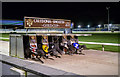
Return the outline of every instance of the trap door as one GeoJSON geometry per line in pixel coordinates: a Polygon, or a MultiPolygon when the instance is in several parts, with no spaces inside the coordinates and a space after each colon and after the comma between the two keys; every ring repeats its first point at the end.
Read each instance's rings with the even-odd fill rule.
{"type": "Polygon", "coordinates": [[[49,44],[48,40],[48,36],[44,35],[42,37],[42,45],[43,43],[42,48],[44,51],[44,52],[48,53],[49,44]]]}
{"type": "Polygon", "coordinates": [[[48,37],[49,49],[52,49],[52,44],[53,46],[52,42],[53,44],[53,36],[48,36],[48,37]]]}
{"type": "Polygon", "coordinates": [[[59,36],[59,45],[61,50],[63,50],[62,38],[62,36],[59,36]]]}
{"type": "Polygon", "coordinates": [[[67,36],[65,35],[63,35],[62,39],[62,43],[67,43],[67,36]]]}
{"type": "Polygon", "coordinates": [[[76,38],[75,42],[78,43],[79,41],[78,36],[74,36],[75,40],[76,38]]]}
{"type": "Polygon", "coordinates": [[[34,36],[29,36],[29,39],[30,47],[33,48],[37,49],[37,38],[34,34],[34,36]]]}
{"type": "Polygon", "coordinates": [[[42,36],[37,36],[37,47],[40,49],[42,49],[42,36]]]}
{"type": "Polygon", "coordinates": [[[68,45],[67,47],[68,36],[67,35],[63,35],[62,37],[62,41],[61,46],[62,44],[63,48],[62,50],[65,52],[67,52],[68,45]]]}
{"type": "Polygon", "coordinates": [[[72,35],[70,36],[71,44],[75,43],[75,39],[74,35],[72,35]]]}
{"type": "Polygon", "coordinates": [[[52,39],[55,45],[55,46],[60,46],[60,36],[53,36],[53,38],[52,39]],[[58,45],[56,45],[56,44],[57,44],[58,45]]]}
{"type": "Polygon", "coordinates": [[[53,35],[52,40],[54,43],[58,42],[58,36],[54,36],[53,35]]]}

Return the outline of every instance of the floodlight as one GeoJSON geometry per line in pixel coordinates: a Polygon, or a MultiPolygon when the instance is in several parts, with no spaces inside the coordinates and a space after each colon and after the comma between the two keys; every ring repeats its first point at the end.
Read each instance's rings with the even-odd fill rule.
{"type": "Polygon", "coordinates": [[[101,25],[98,25],[98,27],[101,27],[101,25]]]}
{"type": "Polygon", "coordinates": [[[81,25],[78,25],[78,28],[81,28],[81,25]]]}
{"type": "Polygon", "coordinates": [[[112,26],[112,24],[109,24],[109,26],[112,26]]]}
{"type": "Polygon", "coordinates": [[[91,25],[87,25],[88,29],[90,26],[91,25]]]}

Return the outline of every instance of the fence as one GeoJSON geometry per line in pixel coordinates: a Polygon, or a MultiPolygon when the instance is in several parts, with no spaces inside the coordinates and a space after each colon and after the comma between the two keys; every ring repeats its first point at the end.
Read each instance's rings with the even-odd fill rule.
{"type": "Polygon", "coordinates": [[[102,51],[104,51],[104,45],[108,45],[115,46],[120,46],[120,44],[108,43],[102,43],[90,42],[83,42],[79,41],[78,43],[81,43],[92,44],[102,45],[102,51]]]}
{"type": "MultiPolygon", "coordinates": [[[[53,33],[64,33],[64,29],[27,29],[29,30],[25,29],[16,29],[15,31],[12,29],[0,29],[0,33],[9,33],[13,32],[20,33],[27,33],[25,32],[30,33],[50,33],[48,32],[53,33]]],[[[72,30],[72,33],[119,33],[120,31],[113,31],[115,32],[109,31],[78,31],[72,30]]]]}
{"type": "Polygon", "coordinates": [[[29,30],[25,29],[16,29],[15,31],[12,29],[0,29],[0,33],[9,33],[13,32],[20,33],[50,33],[48,32],[53,33],[63,33],[65,31],[63,30],[48,29],[27,29],[29,30]]]}

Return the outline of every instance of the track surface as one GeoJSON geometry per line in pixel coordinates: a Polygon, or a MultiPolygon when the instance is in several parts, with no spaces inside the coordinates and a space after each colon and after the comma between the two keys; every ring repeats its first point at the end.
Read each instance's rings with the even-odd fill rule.
{"type": "MultiPolygon", "coordinates": [[[[85,55],[78,55],[74,54],[73,56],[68,55],[64,55],[60,58],[51,57],[55,59],[53,60],[45,59],[47,60],[42,59],[45,63],[41,65],[43,65],[51,67],[58,69],[65,70],[63,71],[71,72],[82,75],[118,75],[118,53],[108,52],[104,51],[103,53],[103,51],[93,50],[85,50],[83,51],[85,55]]],[[[1,50],[0,54],[3,54],[8,55],[9,47],[9,42],[0,41],[0,45],[3,45],[2,46],[2,47],[0,46],[0,52],[1,50]]],[[[30,59],[26,61],[28,61],[35,62],[39,64],[40,64],[42,63],[38,61],[34,61],[30,59]]]]}
{"type": "MultiPolygon", "coordinates": [[[[62,58],[53,58],[56,60],[48,60],[50,59],[44,60],[42,59],[45,63],[41,65],[49,66],[54,68],[63,70],[69,72],[71,72],[82,75],[118,75],[118,54],[116,53],[109,52],[105,52],[93,50],[84,50],[85,55],[75,55],[71,56],[67,55],[63,55],[62,58]]],[[[36,61],[28,60],[34,62],[41,64],[39,61],[36,61]]]]}

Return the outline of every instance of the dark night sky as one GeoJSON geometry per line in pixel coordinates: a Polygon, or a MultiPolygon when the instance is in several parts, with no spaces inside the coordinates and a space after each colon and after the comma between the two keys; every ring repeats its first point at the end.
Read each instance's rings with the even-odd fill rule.
{"type": "Polygon", "coordinates": [[[2,3],[2,13],[3,19],[8,19],[23,20],[24,16],[36,17],[49,18],[53,18],[68,19],[72,20],[75,24],[75,25],[82,24],[80,25],[85,25],[85,27],[88,23],[89,24],[93,26],[97,25],[98,24],[102,24],[107,23],[107,17],[108,13],[106,9],[106,6],[110,6],[110,23],[115,24],[120,24],[120,3],[118,2],[108,2],[110,3],[106,2],[101,2],[103,3],[97,2],[98,3],[92,2],[68,2],[70,3],[66,2],[60,2],[62,3],[56,2],[58,3],[53,2],[49,2],[45,3],[41,2],[28,2],[30,3],[26,2],[22,3],[16,2],[18,3],[7,2],[9,3],[2,3]]]}

